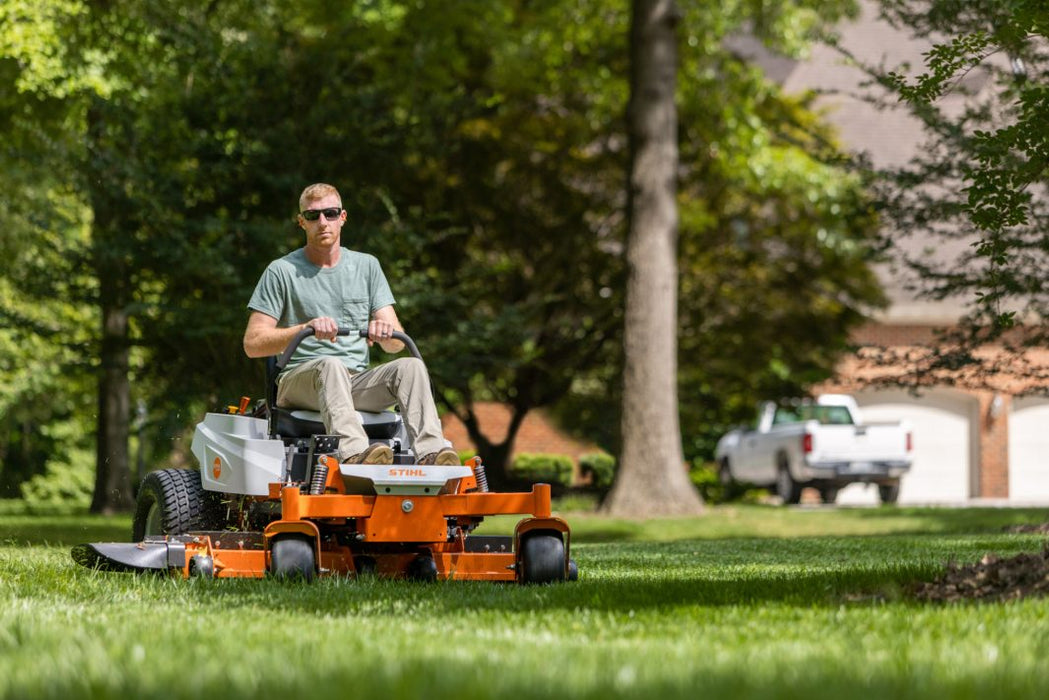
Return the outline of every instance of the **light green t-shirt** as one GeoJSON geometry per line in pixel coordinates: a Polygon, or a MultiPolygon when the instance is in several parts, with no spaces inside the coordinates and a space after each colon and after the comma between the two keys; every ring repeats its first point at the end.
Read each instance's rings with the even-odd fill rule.
{"type": "MultiPolygon", "coordinates": [[[[262,275],[248,304],[248,308],[275,318],[279,327],[290,327],[323,316],[334,318],[341,328],[366,329],[372,313],[379,309],[396,303],[378,260],[373,256],[342,248],[338,264],[331,268],[322,268],[309,261],[301,248],[270,263],[262,275]]],[[[351,371],[358,372],[367,368],[369,358],[367,340],[353,336],[339,336],[335,342],[305,338],[288,364],[289,368],[302,362],[324,356],[337,356],[351,371]]]]}

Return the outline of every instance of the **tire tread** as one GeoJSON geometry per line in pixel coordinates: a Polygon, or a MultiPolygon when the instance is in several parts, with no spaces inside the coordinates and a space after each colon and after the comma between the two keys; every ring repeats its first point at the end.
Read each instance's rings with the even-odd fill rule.
{"type": "Polygon", "coordinates": [[[133,525],[133,539],[139,541],[145,537],[146,520],[151,506],[155,502],[160,505],[163,533],[169,535],[178,535],[214,527],[216,519],[214,495],[204,490],[199,471],[194,469],[164,469],[151,472],[144,479],[139,490],[133,525]]]}

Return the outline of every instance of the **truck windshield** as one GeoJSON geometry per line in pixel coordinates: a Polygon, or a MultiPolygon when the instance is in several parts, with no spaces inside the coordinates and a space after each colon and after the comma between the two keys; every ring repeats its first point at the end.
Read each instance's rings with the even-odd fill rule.
{"type": "Polygon", "coordinates": [[[816,420],[823,424],[852,425],[853,421],[851,414],[845,406],[831,406],[811,404],[776,408],[773,420],[774,425],[802,422],[810,420],[816,420]]]}

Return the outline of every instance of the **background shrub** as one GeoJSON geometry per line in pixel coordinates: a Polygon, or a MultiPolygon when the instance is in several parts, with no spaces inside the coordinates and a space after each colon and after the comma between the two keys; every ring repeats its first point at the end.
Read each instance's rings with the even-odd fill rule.
{"type": "Polygon", "coordinates": [[[689,473],[690,479],[701,495],[705,502],[714,504],[735,501],[750,503],[758,503],[768,492],[747,482],[734,482],[726,486],[721,484],[718,473],[718,465],[712,462],[706,462],[698,459],[693,462],[689,473]]]}
{"type": "Polygon", "coordinates": [[[614,480],[616,469],[616,459],[609,454],[601,452],[584,454],[578,459],[582,475],[591,474],[591,487],[605,491],[610,488],[614,480]]]}
{"type": "Polygon", "coordinates": [[[21,485],[21,493],[26,506],[30,512],[59,512],[83,510],[90,505],[95,480],[94,455],[92,450],[72,450],[63,457],[63,461],[52,461],[48,463],[45,472],[35,476],[21,485]]]}
{"type": "Polygon", "coordinates": [[[521,453],[515,457],[510,467],[509,472],[512,477],[535,483],[545,483],[565,487],[571,486],[574,469],[572,459],[566,455],[535,453],[521,453]]]}

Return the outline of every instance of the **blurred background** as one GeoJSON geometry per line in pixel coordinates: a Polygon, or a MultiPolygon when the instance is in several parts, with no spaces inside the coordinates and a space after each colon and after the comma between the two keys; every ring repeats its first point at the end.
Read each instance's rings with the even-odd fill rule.
{"type": "MultiPolygon", "coordinates": [[[[481,452],[490,469],[555,469],[565,485],[602,492],[612,481],[619,442],[627,188],[631,37],[629,8],[615,0],[314,1],[4,0],[0,22],[0,497],[110,511],[128,507],[123,496],[96,490],[96,470],[127,475],[131,490],[150,469],[191,464],[188,439],[204,412],[263,395],[263,367],[240,349],[248,298],[265,265],[304,242],[295,220],[298,193],[311,182],[329,182],[339,189],[349,216],[342,244],[378,256],[398,300],[398,313],[428,361],[448,429],[460,450],[481,452]]],[[[868,418],[907,419],[915,425],[915,466],[902,487],[900,502],[1049,499],[1045,467],[1049,402],[1030,395],[1038,380],[967,381],[922,362],[942,343],[935,329],[953,326],[970,311],[960,296],[918,288],[942,269],[972,269],[954,208],[915,220],[916,206],[897,199],[939,133],[876,86],[875,68],[920,61],[930,42],[917,27],[887,21],[893,5],[835,0],[743,3],[680,2],[678,88],[678,380],[683,454],[708,499],[720,498],[710,465],[718,436],[752,417],[757,402],[832,390],[853,392],[868,418]]],[[[936,107],[955,119],[971,100],[1000,98],[1008,60],[968,74],[966,90],[936,107]]],[[[920,183],[938,182],[928,168],[920,183]]]]}

